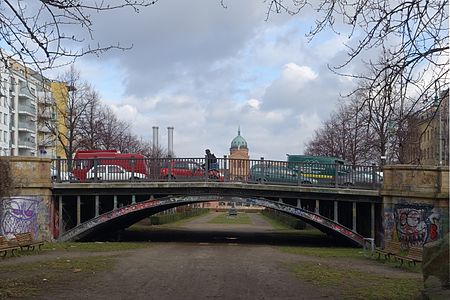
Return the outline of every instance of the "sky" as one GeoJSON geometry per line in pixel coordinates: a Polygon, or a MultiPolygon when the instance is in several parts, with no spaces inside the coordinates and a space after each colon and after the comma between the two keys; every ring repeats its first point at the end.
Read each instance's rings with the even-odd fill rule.
{"type": "MultiPolygon", "coordinates": [[[[286,154],[303,154],[307,142],[312,138],[314,132],[336,107],[341,95],[351,90],[354,84],[349,78],[336,75],[328,68],[345,62],[347,35],[324,31],[311,41],[305,35],[314,23],[314,19],[307,12],[301,15],[273,14],[266,21],[267,5],[263,0],[226,1],[227,8],[222,7],[219,1],[195,0],[188,1],[160,0],[153,6],[143,9],[137,14],[128,9],[92,14],[95,41],[103,45],[119,43],[124,46],[134,46],[129,51],[110,51],[99,56],[86,56],[76,61],[75,65],[84,79],[91,83],[99,93],[102,101],[113,109],[121,119],[131,123],[133,133],[152,143],[152,126],[159,126],[159,145],[167,150],[167,127],[174,126],[174,152],[177,157],[202,157],[207,147],[218,157],[229,154],[229,147],[239,128],[248,145],[250,158],[260,159],[286,160],[286,154]]],[[[355,63],[345,70],[350,73],[360,71],[355,63]]]]}

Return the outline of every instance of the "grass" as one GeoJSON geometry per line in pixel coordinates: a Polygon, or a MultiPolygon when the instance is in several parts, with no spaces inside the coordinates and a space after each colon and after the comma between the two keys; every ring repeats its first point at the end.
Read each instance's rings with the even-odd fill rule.
{"type": "Polygon", "coordinates": [[[230,216],[226,213],[220,214],[208,222],[208,223],[217,224],[250,224],[252,223],[249,216],[246,213],[238,212],[238,214],[234,216],[230,216]]]}
{"type": "Polygon", "coordinates": [[[268,221],[273,228],[277,230],[291,230],[293,229],[280,222],[263,214],[260,213],[259,215],[263,217],[266,221],[268,221]]]}
{"type": "Polygon", "coordinates": [[[340,258],[361,258],[361,259],[365,258],[363,250],[360,248],[354,248],[320,247],[281,247],[282,250],[289,253],[302,255],[306,255],[327,258],[333,257],[340,258]]]}
{"type": "Polygon", "coordinates": [[[92,256],[88,257],[71,259],[59,259],[29,263],[25,263],[6,265],[0,266],[0,299],[21,298],[28,298],[38,295],[40,290],[45,289],[57,288],[57,287],[73,281],[87,280],[91,276],[97,272],[112,270],[117,259],[117,256],[92,256]]]}
{"type": "Polygon", "coordinates": [[[332,290],[340,291],[340,295],[336,298],[345,299],[414,299],[420,297],[421,293],[420,287],[422,284],[421,279],[416,279],[400,277],[392,277],[346,268],[340,268],[328,264],[322,263],[301,262],[294,265],[290,265],[289,268],[297,277],[319,287],[326,287],[332,290]]]}
{"type": "Polygon", "coordinates": [[[148,231],[153,229],[162,228],[179,227],[195,219],[205,216],[208,212],[206,213],[190,217],[173,222],[159,225],[152,225],[149,223],[142,223],[144,224],[137,223],[129,227],[127,230],[136,231],[148,231]]]}
{"type": "Polygon", "coordinates": [[[302,247],[281,247],[282,251],[294,254],[303,255],[313,256],[325,258],[335,257],[336,258],[344,258],[363,259],[367,259],[375,261],[380,264],[383,264],[389,267],[396,268],[400,268],[408,272],[421,273],[421,264],[411,265],[407,264],[407,263],[400,266],[398,261],[393,260],[377,259],[377,255],[371,256],[369,252],[364,252],[364,250],[360,248],[332,247],[308,247],[304,246],[302,247]]]}
{"type": "Polygon", "coordinates": [[[149,246],[149,243],[123,242],[118,243],[110,242],[69,242],[65,243],[45,243],[41,250],[48,251],[56,250],[73,251],[92,251],[96,252],[117,251],[144,248],[149,246]]]}

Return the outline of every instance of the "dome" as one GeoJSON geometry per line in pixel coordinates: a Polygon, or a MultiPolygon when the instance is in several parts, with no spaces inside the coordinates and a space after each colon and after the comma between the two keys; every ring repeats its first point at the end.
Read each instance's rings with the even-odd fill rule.
{"type": "Polygon", "coordinates": [[[243,149],[241,148],[247,149],[247,143],[245,139],[240,135],[240,129],[238,129],[238,135],[232,140],[231,145],[231,149],[243,149]]]}

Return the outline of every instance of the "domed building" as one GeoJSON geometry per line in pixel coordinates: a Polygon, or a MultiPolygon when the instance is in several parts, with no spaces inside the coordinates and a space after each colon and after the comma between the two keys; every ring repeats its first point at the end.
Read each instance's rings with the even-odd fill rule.
{"type": "Polygon", "coordinates": [[[238,135],[233,139],[231,143],[229,159],[230,175],[230,180],[235,180],[233,179],[239,180],[247,178],[249,173],[249,156],[248,151],[249,153],[248,146],[246,140],[242,137],[240,132],[240,128],[238,128],[238,135]]]}

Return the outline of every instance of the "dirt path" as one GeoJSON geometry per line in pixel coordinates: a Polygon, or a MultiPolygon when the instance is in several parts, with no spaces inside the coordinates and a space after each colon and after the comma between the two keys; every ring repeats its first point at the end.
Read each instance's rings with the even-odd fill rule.
{"type": "MultiPolygon", "coordinates": [[[[161,242],[150,242],[146,248],[133,250],[95,253],[47,251],[38,255],[21,257],[0,262],[0,266],[37,261],[50,261],[97,255],[105,256],[118,254],[117,262],[111,270],[85,275],[64,284],[44,282],[41,286],[37,299],[208,299],[212,298],[227,299],[321,299],[325,298],[334,299],[339,297],[334,290],[316,287],[312,283],[301,281],[290,272],[288,266],[300,262],[308,262],[325,263],[344,268],[353,268],[391,276],[419,278],[420,274],[410,273],[381,265],[369,260],[333,259],[290,254],[282,251],[269,243],[273,234],[273,229],[267,221],[258,214],[250,214],[252,224],[227,226],[207,223],[216,215],[213,213],[184,224],[180,230],[183,234],[179,236],[172,233],[172,240],[161,242]],[[264,238],[257,243],[247,242],[254,235],[264,238]],[[198,234],[204,238],[194,242],[198,234]]],[[[170,229],[164,229],[163,234],[170,234],[170,229]]]]}

